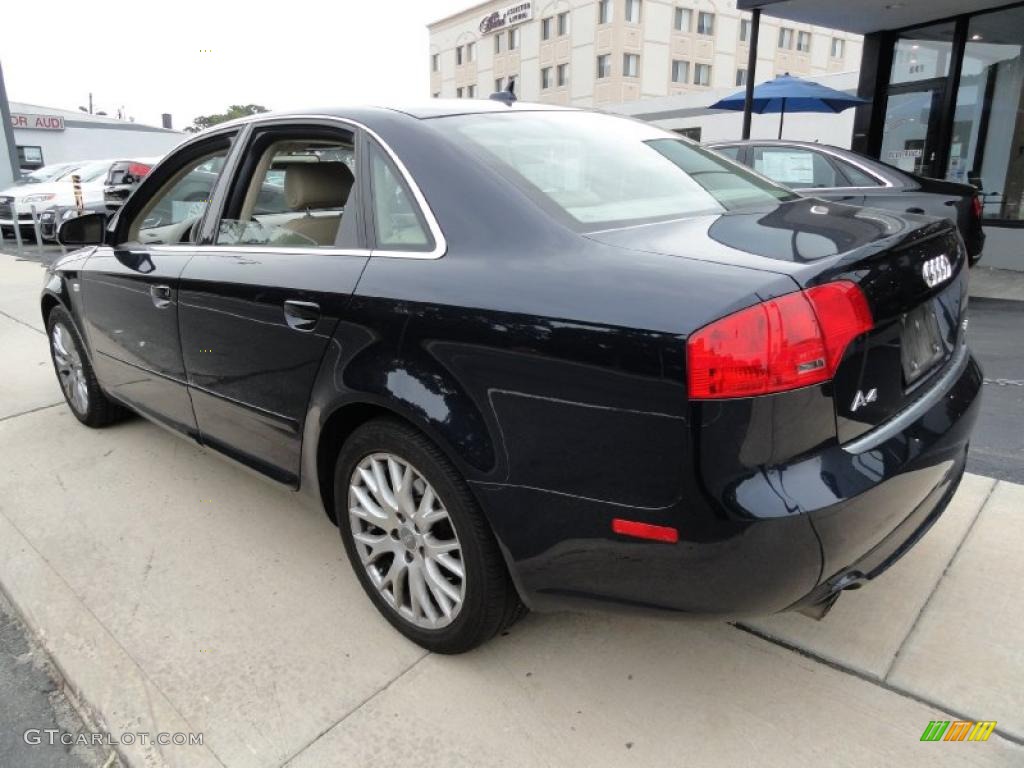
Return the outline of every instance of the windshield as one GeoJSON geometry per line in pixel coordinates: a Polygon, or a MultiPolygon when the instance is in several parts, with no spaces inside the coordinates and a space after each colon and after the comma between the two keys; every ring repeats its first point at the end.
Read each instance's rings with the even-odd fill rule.
{"type": "Polygon", "coordinates": [[[586,112],[520,112],[500,115],[486,114],[460,115],[441,119],[483,156],[497,171],[510,178],[539,203],[579,229],[591,230],[775,204],[781,200],[798,199],[794,193],[751,173],[731,161],[649,125],[622,118],[586,112]]]}
{"type": "Polygon", "coordinates": [[[70,171],[74,167],[63,164],[59,164],[42,167],[22,177],[19,183],[24,184],[40,183],[50,181],[59,178],[64,174],[70,171]]]}

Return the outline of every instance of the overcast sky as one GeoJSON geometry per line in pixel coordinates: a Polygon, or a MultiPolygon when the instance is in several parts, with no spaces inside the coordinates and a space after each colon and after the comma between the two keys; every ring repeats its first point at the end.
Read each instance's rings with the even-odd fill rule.
{"type": "Polygon", "coordinates": [[[87,2],[13,0],[3,4],[0,25],[0,56],[9,100],[75,110],[86,105],[91,90],[95,109],[114,115],[119,107],[139,122],[159,125],[161,112],[171,112],[175,129],[189,125],[195,116],[224,111],[231,104],[257,103],[273,109],[422,100],[429,97],[428,44],[427,23],[475,4],[475,0],[281,0],[277,1],[179,0],[157,2],[109,0],[87,2]]]}

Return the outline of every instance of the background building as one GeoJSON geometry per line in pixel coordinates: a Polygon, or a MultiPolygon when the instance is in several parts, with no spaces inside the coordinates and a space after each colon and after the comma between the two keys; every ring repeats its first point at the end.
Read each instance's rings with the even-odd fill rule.
{"type": "Polygon", "coordinates": [[[17,154],[17,164],[21,170],[32,170],[49,164],[120,157],[125,158],[161,156],[185,138],[183,133],[165,128],[145,125],[111,117],[14,102],[9,102],[10,117],[17,154]]]}
{"type": "MultiPolygon", "coordinates": [[[[436,97],[479,98],[505,87],[510,76],[517,79],[516,95],[525,100],[580,106],[597,106],[742,86],[745,82],[751,14],[737,10],[735,0],[525,0],[518,3],[500,0],[479,4],[429,25],[431,95],[436,97]]],[[[859,69],[863,39],[859,35],[810,24],[766,18],[762,20],[758,50],[757,80],[761,81],[783,73],[810,77],[859,69]]]]}

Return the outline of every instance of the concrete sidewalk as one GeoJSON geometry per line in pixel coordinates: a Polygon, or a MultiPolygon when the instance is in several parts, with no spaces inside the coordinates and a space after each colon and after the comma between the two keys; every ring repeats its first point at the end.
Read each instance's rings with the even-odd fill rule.
{"type": "Polygon", "coordinates": [[[53,657],[67,683],[89,703],[115,737],[140,731],[203,733],[203,746],[120,746],[126,764],[139,766],[588,765],[839,766],[912,765],[1024,766],[1024,623],[1017,599],[1024,576],[1021,486],[969,475],[949,510],[923,541],[880,580],[843,597],[825,622],[788,614],[739,626],[629,616],[589,615],[530,616],[483,648],[462,657],[431,656],[402,638],[371,608],[346,561],[336,531],[322,513],[299,506],[294,497],[139,419],[97,432],[77,423],[59,398],[35,306],[40,268],[0,257],[0,347],[8,353],[0,394],[0,439],[6,471],[0,477],[0,586],[53,657]],[[987,743],[921,743],[919,738],[930,720],[997,720],[997,732],[987,743]]]}

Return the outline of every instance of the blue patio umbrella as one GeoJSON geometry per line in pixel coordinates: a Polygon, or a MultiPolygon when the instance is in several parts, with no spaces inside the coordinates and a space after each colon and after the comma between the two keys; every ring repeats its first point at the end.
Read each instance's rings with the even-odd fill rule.
{"type": "MultiPolygon", "coordinates": [[[[752,112],[760,114],[780,112],[779,136],[781,140],[784,116],[786,112],[798,112],[839,113],[851,107],[869,102],[861,98],[817,83],[792,76],[787,73],[753,87],[752,112]]],[[[710,108],[740,111],[744,110],[746,94],[744,89],[709,106],[710,108]]]]}

